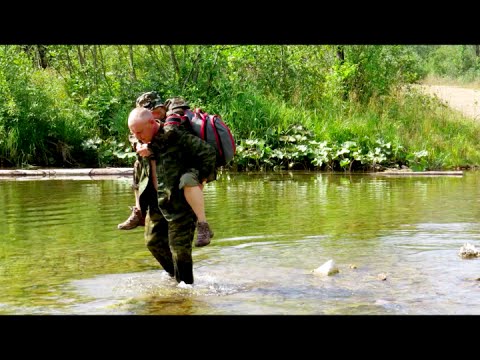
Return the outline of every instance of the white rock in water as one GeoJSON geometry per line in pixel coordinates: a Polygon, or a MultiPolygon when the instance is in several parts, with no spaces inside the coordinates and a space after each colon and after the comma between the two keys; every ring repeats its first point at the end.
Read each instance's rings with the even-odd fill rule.
{"type": "Polygon", "coordinates": [[[461,248],[459,252],[459,255],[463,258],[471,258],[480,256],[480,251],[473,245],[469,243],[465,243],[461,248]]]}
{"type": "Polygon", "coordinates": [[[327,276],[335,274],[339,272],[339,270],[335,263],[333,259],[332,259],[330,260],[329,260],[319,267],[313,270],[313,274],[318,275],[322,275],[327,276]]]}

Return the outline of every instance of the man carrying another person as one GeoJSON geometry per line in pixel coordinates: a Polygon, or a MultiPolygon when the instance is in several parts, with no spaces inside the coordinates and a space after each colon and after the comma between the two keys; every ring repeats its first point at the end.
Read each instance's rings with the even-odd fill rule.
{"type": "MultiPolygon", "coordinates": [[[[194,166],[183,174],[180,179],[179,186],[183,189],[185,198],[197,217],[197,238],[195,242],[195,246],[204,246],[209,244],[211,238],[214,234],[211,230],[206,219],[204,204],[203,189],[205,182],[199,181],[197,169],[198,165],[194,164],[194,166]]],[[[189,108],[189,105],[180,97],[169,99],[164,103],[156,92],[147,92],[138,97],[136,103],[137,108],[144,108],[149,110],[155,120],[165,133],[172,130],[188,132],[183,125],[168,125],[164,126],[164,120],[166,115],[177,114],[183,115],[183,110],[189,108]]],[[[129,218],[117,227],[122,230],[129,230],[144,225],[146,212],[152,201],[152,196],[151,188],[149,194],[142,195],[145,189],[140,190],[139,187],[141,169],[140,168],[140,158],[145,152],[145,143],[139,142],[135,136],[130,136],[130,140],[133,148],[137,153],[137,159],[134,164],[133,187],[135,195],[135,205],[129,218]]],[[[214,167],[212,173],[208,174],[208,182],[216,179],[216,171],[214,167]]],[[[155,169],[155,162],[152,162],[151,166],[155,169]]],[[[215,151],[213,154],[213,161],[215,161],[215,151]]]]}
{"type": "Polygon", "coordinates": [[[189,179],[194,179],[200,184],[214,180],[215,168],[215,149],[203,140],[178,126],[166,129],[155,119],[152,111],[143,107],[137,107],[131,111],[128,120],[129,129],[138,141],[136,148],[139,163],[137,167],[139,203],[147,203],[144,234],[147,247],[163,268],[180,283],[193,284],[193,271],[192,246],[197,220],[197,216],[188,202],[184,190],[189,179]]]}

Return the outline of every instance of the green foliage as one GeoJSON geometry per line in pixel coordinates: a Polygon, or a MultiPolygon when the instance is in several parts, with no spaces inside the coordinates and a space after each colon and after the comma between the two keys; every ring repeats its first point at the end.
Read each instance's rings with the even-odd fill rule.
{"type": "Polygon", "coordinates": [[[411,154],[408,154],[406,158],[409,166],[412,170],[417,171],[423,171],[427,170],[428,166],[427,155],[428,157],[428,151],[424,150],[416,152],[415,152],[411,154]]]}
{"type": "Polygon", "coordinates": [[[320,141],[315,139],[315,134],[300,125],[295,125],[284,131],[279,133],[270,132],[268,137],[264,140],[243,140],[237,148],[236,166],[240,169],[258,169],[265,170],[269,169],[278,170],[282,169],[339,170],[349,171],[356,170],[376,170],[381,165],[393,165],[405,158],[406,154],[400,146],[392,146],[392,144],[381,139],[372,140],[366,137],[357,142],[353,141],[338,142],[320,141]]]}
{"type": "Polygon", "coordinates": [[[417,169],[479,165],[480,157],[477,147],[478,129],[450,116],[445,120],[444,110],[437,102],[412,91],[400,91],[406,84],[413,83],[430,73],[474,79],[478,75],[479,65],[474,46],[334,45],[38,45],[32,46],[1,46],[0,51],[0,94],[4,101],[0,102],[0,166],[131,166],[134,154],[124,147],[129,131],[126,124],[128,114],[135,105],[135,99],[144,91],[157,90],[164,98],[183,95],[192,105],[220,115],[230,127],[237,141],[237,155],[230,167],[236,169],[303,169],[340,171],[375,170],[383,167],[407,165],[417,169]]]}
{"type": "MultiPolygon", "coordinates": [[[[131,150],[130,144],[125,144],[125,142],[117,142],[115,139],[111,138],[104,140],[96,137],[87,140],[82,143],[82,147],[90,157],[90,159],[96,159],[96,164],[93,165],[100,167],[115,166],[123,167],[131,165],[137,154],[131,150]]],[[[93,162],[94,160],[89,160],[93,162]]]]}
{"type": "Polygon", "coordinates": [[[428,76],[449,79],[456,79],[460,82],[474,82],[480,80],[480,58],[477,53],[479,45],[439,45],[435,46],[413,46],[412,48],[418,55],[421,59],[419,63],[423,70],[422,75],[422,79],[428,76]]]}
{"type": "Polygon", "coordinates": [[[338,69],[346,84],[346,87],[350,95],[366,103],[373,97],[387,95],[393,90],[406,83],[410,83],[419,79],[419,68],[416,55],[409,47],[396,45],[384,46],[371,45],[367,46],[359,45],[345,46],[347,62],[338,69]]]}

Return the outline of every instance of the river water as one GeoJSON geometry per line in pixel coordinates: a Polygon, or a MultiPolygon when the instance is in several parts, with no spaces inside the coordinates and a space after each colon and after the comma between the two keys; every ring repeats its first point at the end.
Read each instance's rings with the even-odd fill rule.
{"type": "Polygon", "coordinates": [[[480,258],[464,259],[459,256],[460,249],[466,242],[480,248],[480,173],[466,171],[463,176],[423,176],[284,172],[280,173],[222,173],[218,180],[205,186],[206,214],[215,233],[211,245],[193,250],[195,283],[193,287],[180,287],[164,272],[145,247],[142,227],[127,231],[117,230],[116,225],[128,217],[133,200],[130,177],[92,178],[85,176],[71,179],[17,177],[0,180],[0,314],[203,315],[347,315],[480,314],[480,258]],[[339,272],[330,276],[322,276],[311,272],[329,260],[336,262],[339,272]]]}

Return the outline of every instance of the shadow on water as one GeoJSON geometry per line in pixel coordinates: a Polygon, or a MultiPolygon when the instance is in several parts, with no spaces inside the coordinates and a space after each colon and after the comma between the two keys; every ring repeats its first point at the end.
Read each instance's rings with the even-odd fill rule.
{"type": "Polygon", "coordinates": [[[479,314],[480,259],[464,260],[458,254],[460,247],[467,242],[479,246],[480,227],[479,174],[472,172],[460,177],[390,177],[299,172],[262,174],[224,174],[205,188],[207,216],[215,232],[211,245],[194,249],[195,286],[180,287],[164,272],[146,249],[143,242],[143,228],[126,231],[117,230],[116,225],[127,217],[133,198],[129,177],[110,179],[63,179],[20,181],[0,180],[0,214],[5,223],[0,228],[0,314],[204,315],[280,314],[297,315],[326,314],[479,314]],[[318,276],[311,271],[333,258],[340,272],[331,276],[318,276]]]}

